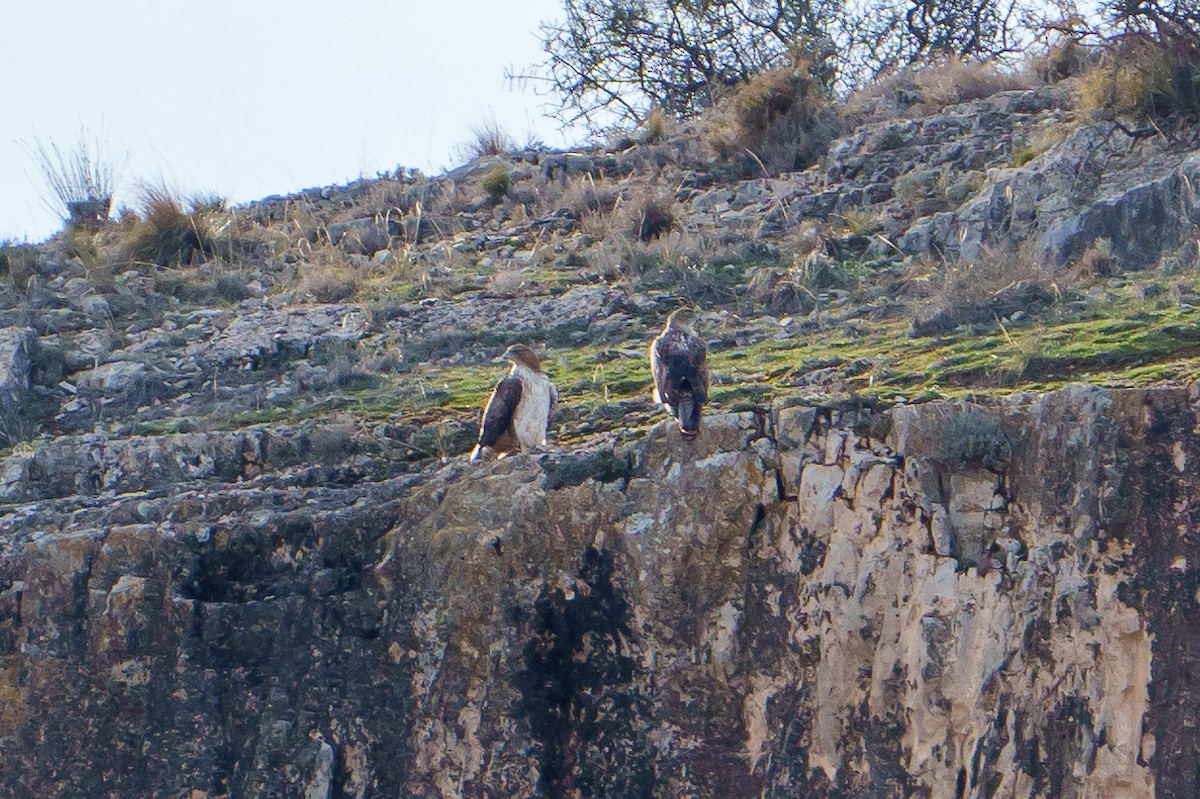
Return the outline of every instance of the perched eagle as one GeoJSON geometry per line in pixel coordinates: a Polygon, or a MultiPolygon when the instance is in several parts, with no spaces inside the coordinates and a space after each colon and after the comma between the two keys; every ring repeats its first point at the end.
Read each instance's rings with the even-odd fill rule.
{"type": "Polygon", "coordinates": [[[528,452],[545,445],[548,425],[558,399],[557,389],[540,367],[539,359],[530,348],[522,344],[514,344],[503,353],[502,358],[512,362],[511,374],[498,383],[485,407],[477,444],[470,456],[471,462],[478,459],[483,447],[490,447],[500,457],[516,452],[528,452]]]}
{"type": "Polygon", "coordinates": [[[663,331],[653,340],[650,349],[650,361],[654,384],[653,399],[662,405],[676,420],[685,439],[694,438],[699,431],[702,405],[707,401],[709,377],[706,362],[706,345],[691,326],[692,314],[691,309],[681,308],[670,313],[663,331]]]}

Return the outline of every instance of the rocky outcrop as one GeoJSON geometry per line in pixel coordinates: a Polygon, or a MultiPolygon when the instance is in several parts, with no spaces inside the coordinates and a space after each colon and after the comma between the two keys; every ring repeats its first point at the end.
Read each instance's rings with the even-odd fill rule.
{"type": "MultiPolygon", "coordinates": [[[[1200,393],[1186,389],[1111,391],[1075,386],[1049,395],[1018,395],[991,407],[936,403],[876,413],[803,407],[713,416],[693,447],[662,424],[642,440],[615,448],[441,466],[416,475],[376,477],[271,460],[268,444],[252,442],[190,483],[164,492],[161,482],[84,481],[9,498],[0,527],[0,794],[34,797],[466,796],[1186,797],[1197,792],[1195,613],[1200,393]]],[[[164,469],[150,450],[106,457],[130,471],[164,469]]]]}
{"type": "Polygon", "coordinates": [[[1135,143],[1106,122],[1075,129],[1060,143],[1023,167],[996,170],[980,194],[943,219],[936,217],[918,226],[900,244],[974,259],[987,246],[1005,246],[1028,238],[1036,242],[1039,250],[1056,263],[1065,264],[1078,257],[1089,247],[1103,239],[1120,263],[1144,268],[1184,241],[1200,215],[1192,186],[1200,174],[1200,160],[1195,152],[1166,146],[1162,141],[1148,142],[1135,151],[1135,143]]]}
{"type": "Polygon", "coordinates": [[[25,327],[0,328],[0,408],[6,413],[14,413],[25,398],[30,388],[30,374],[32,355],[38,338],[35,329],[25,327]]]}
{"type": "Polygon", "coordinates": [[[1061,85],[1003,92],[916,118],[901,117],[866,123],[833,142],[822,161],[805,172],[680,193],[690,203],[692,224],[768,241],[783,239],[804,218],[839,219],[852,212],[871,211],[881,231],[865,250],[874,257],[909,255],[972,260],[991,251],[1010,252],[1031,241],[1034,253],[1058,265],[1068,264],[1101,240],[1120,264],[1140,269],[1188,242],[1198,212],[1193,191],[1198,163],[1194,143],[1160,135],[1134,138],[1112,121],[1090,120],[1073,111],[1070,90],[1061,85]]]}

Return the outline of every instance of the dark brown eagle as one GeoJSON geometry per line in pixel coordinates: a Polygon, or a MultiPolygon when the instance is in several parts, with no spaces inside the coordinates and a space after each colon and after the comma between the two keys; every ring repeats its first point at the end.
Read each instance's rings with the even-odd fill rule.
{"type": "Polygon", "coordinates": [[[500,357],[513,362],[509,375],[497,384],[484,410],[478,441],[470,456],[471,462],[478,459],[484,446],[492,449],[500,457],[516,452],[530,452],[545,445],[548,425],[558,399],[558,392],[548,376],[541,371],[539,359],[530,348],[522,344],[513,344],[500,357]]]}
{"type": "Polygon", "coordinates": [[[654,384],[653,396],[676,420],[683,437],[692,440],[699,432],[702,407],[707,400],[709,379],[706,361],[706,345],[692,327],[692,310],[681,307],[670,314],[663,330],[653,341],[650,348],[650,361],[654,384]]]}

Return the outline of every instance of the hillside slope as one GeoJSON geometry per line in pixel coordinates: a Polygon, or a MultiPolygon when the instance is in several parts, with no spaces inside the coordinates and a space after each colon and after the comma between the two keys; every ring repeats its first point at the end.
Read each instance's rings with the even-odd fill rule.
{"type": "Polygon", "coordinates": [[[1200,285],[1196,268],[1197,150],[1186,131],[1140,138],[1073,110],[1065,86],[1020,89],[934,110],[862,117],[806,172],[751,177],[706,153],[695,130],[574,153],[520,152],[480,159],[435,179],[407,171],[234,208],[196,208],[179,258],[146,259],[142,219],[67,230],[47,244],[0,247],[8,278],[0,300],[0,656],[0,793],[33,797],[716,796],[1193,796],[1199,788],[1191,687],[1197,569],[1193,559],[1200,285]],[[467,465],[481,404],[504,369],[492,360],[515,340],[537,346],[562,395],[549,454],[467,465]],[[689,449],[650,403],[646,345],[670,309],[691,302],[710,348],[714,399],[703,436],[689,449]]]}

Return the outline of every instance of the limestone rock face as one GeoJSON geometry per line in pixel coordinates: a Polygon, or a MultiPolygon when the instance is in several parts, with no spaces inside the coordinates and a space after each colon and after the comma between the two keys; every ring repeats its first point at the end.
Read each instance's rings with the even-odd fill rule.
{"type": "Polygon", "coordinates": [[[701,797],[1185,797],[1197,795],[1198,654],[1200,394],[1184,389],[1110,391],[1075,387],[985,407],[938,403],[873,415],[799,407],[712,416],[691,446],[666,425],[619,449],[449,465],[413,475],[372,479],[330,469],[272,467],[269,441],[165,441],[143,450],[97,454],[100,481],[71,480],[9,494],[0,537],[0,795],[35,797],[701,797]],[[185,446],[210,454],[210,471],[182,483],[170,454],[185,446]]]}

